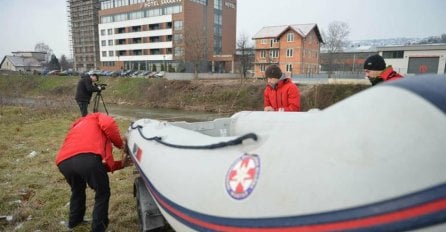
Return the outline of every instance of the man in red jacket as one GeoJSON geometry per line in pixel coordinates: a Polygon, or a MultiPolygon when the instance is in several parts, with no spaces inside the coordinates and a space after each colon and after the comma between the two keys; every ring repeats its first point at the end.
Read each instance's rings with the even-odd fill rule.
{"type": "Polygon", "coordinates": [[[265,71],[265,76],[267,79],[268,84],[264,91],[264,111],[300,111],[300,93],[298,87],[293,83],[291,79],[286,77],[282,75],[281,69],[276,65],[270,65],[265,71]]]}
{"type": "Polygon", "coordinates": [[[390,65],[386,67],[386,64],[382,56],[381,56],[377,54],[369,57],[368,57],[364,63],[364,70],[366,74],[367,79],[368,78],[372,85],[375,85],[381,82],[403,78],[404,77],[395,71],[393,69],[390,65]]]}
{"type": "Polygon", "coordinates": [[[82,223],[85,223],[84,218],[86,207],[86,196],[85,191],[87,185],[95,191],[95,203],[93,211],[92,231],[105,231],[109,223],[108,214],[108,207],[110,195],[109,179],[107,172],[112,172],[123,168],[128,165],[127,158],[120,161],[115,161],[112,153],[113,145],[120,149],[124,148],[125,144],[120,134],[118,126],[113,118],[103,113],[93,113],[80,118],[73,123],[56,158],[56,163],[60,171],[64,176],[71,188],[70,211],[68,224],[68,228],[71,229],[82,223]]]}

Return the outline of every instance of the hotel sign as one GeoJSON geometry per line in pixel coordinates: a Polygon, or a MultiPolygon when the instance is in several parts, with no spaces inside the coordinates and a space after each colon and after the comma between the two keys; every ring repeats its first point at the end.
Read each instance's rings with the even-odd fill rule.
{"type": "Polygon", "coordinates": [[[143,7],[157,7],[171,4],[180,3],[184,0],[145,0],[147,1],[143,3],[143,7]]]}

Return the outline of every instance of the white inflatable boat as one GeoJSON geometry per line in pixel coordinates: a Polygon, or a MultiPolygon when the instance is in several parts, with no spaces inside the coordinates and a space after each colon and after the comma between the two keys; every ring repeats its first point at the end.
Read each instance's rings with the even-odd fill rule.
{"type": "Polygon", "coordinates": [[[400,231],[412,229],[446,231],[446,79],[442,77],[425,77],[421,76],[378,85],[346,99],[324,110],[294,113],[284,112],[238,112],[231,117],[196,123],[159,121],[152,119],[141,119],[130,125],[127,137],[130,154],[146,186],[163,216],[176,231],[400,231]]]}

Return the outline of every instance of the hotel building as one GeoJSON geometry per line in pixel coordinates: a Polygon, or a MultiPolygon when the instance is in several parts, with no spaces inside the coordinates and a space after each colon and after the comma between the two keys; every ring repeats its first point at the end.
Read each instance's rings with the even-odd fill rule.
{"type": "Polygon", "coordinates": [[[236,43],[236,0],[102,0],[100,4],[98,29],[101,70],[134,70],[192,72],[196,69],[200,72],[233,72],[236,43]]]}

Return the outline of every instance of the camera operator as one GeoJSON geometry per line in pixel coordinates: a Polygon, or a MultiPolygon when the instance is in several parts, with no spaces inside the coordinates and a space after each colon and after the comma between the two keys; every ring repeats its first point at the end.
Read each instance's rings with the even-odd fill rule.
{"type": "Polygon", "coordinates": [[[81,80],[78,82],[76,94],[75,99],[79,106],[81,113],[82,117],[86,116],[88,113],[88,106],[90,102],[92,95],[93,92],[99,92],[104,89],[105,89],[105,85],[98,85],[94,82],[97,82],[99,78],[97,74],[93,73],[85,76],[81,76],[81,80]]]}

